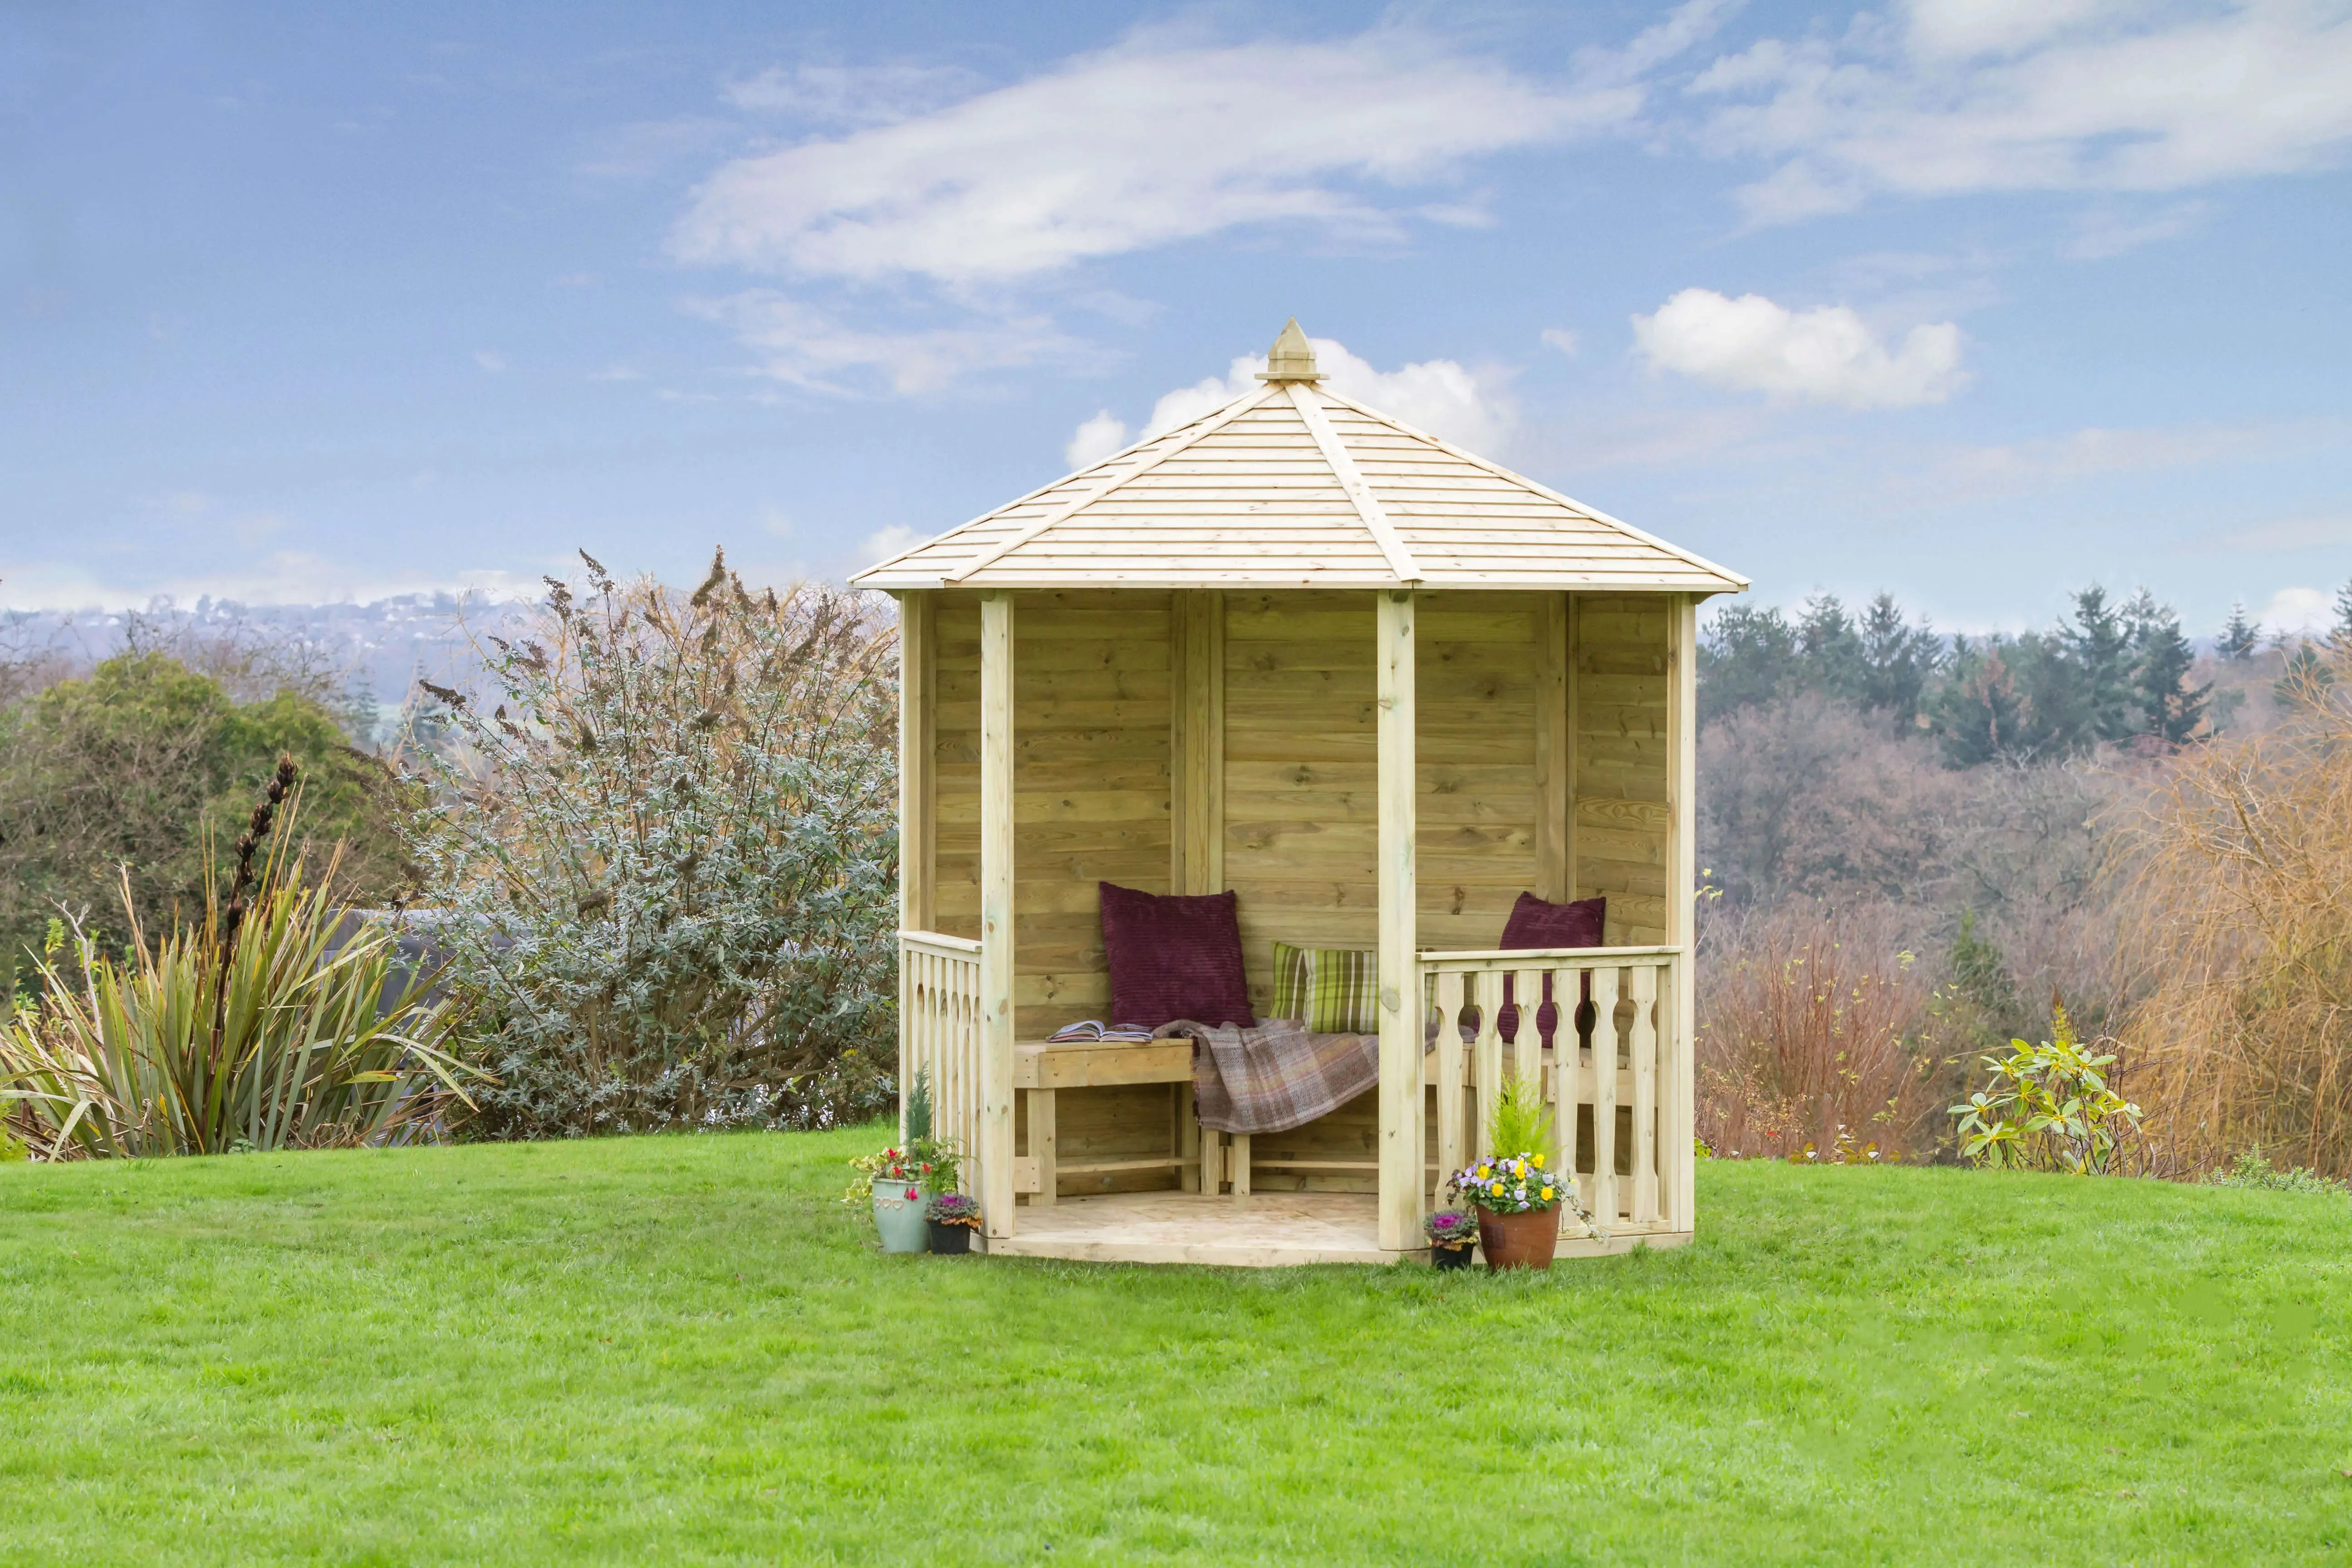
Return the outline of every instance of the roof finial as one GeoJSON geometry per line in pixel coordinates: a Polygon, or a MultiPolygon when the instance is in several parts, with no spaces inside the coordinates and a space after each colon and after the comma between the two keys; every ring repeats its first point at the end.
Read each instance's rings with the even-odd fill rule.
{"type": "Polygon", "coordinates": [[[1311,345],[1294,317],[1290,319],[1270,349],[1265,371],[1258,374],[1258,379],[1272,382],[1318,382],[1322,377],[1317,369],[1311,345]]]}

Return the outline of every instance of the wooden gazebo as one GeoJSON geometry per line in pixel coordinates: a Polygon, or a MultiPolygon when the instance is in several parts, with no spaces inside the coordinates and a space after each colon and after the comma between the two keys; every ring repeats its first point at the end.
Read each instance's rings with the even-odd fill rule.
{"type": "Polygon", "coordinates": [[[1482,1152],[1483,1108],[1506,1072],[1539,1079],[1558,1111],[1555,1168],[1572,1169],[1608,1239],[1570,1229],[1562,1254],[1685,1241],[1693,1232],[1694,626],[1700,599],[1747,586],[1742,577],[1328,390],[1295,321],[1276,342],[1259,388],[877,565],[855,582],[895,595],[902,610],[901,1081],[929,1072],[941,1131],[963,1141],[992,1253],[1110,1259],[1255,1263],[1391,1260],[1423,1246],[1420,1222],[1447,1174],[1482,1152]],[[1252,1002],[1270,1001],[1272,943],[1378,950],[1378,1089],[1297,1131],[1250,1138],[1202,1131],[1192,1113],[1190,1043],[1048,1047],[1058,1026],[1107,1015],[1109,995],[1097,910],[1098,881],[1178,894],[1235,890],[1252,1002]],[[1498,952],[1504,918],[1522,889],[1556,901],[1606,895],[1605,947],[1498,952]],[[1546,1045],[1527,1005],[1503,1038],[1502,984],[1572,998],[1589,973],[1593,1006],[1546,1045]]]}

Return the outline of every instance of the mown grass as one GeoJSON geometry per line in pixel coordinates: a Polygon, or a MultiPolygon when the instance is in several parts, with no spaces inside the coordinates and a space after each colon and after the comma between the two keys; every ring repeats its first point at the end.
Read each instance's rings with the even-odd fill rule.
{"type": "Polygon", "coordinates": [[[835,1195],[860,1134],[731,1136],[0,1168],[0,1559],[82,1563],[2338,1563],[2352,1555],[2351,1202],[2340,1197],[1958,1172],[1703,1164],[1699,1245],[1501,1280],[1408,1268],[1236,1272],[878,1256],[835,1195]]]}

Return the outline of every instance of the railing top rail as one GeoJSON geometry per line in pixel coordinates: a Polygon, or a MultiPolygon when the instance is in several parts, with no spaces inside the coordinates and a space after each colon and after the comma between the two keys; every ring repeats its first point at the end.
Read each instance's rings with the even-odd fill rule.
{"type": "Polygon", "coordinates": [[[900,948],[926,948],[957,957],[978,957],[982,951],[980,941],[929,931],[900,930],[898,934],[900,948]]]}
{"type": "Polygon", "coordinates": [[[1603,968],[1650,959],[1679,957],[1685,952],[1681,946],[1665,945],[1628,947],[1558,949],[1549,950],[1425,952],[1418,956],[1424,970],[1503,970],[1586,967],[1603,968]]]}

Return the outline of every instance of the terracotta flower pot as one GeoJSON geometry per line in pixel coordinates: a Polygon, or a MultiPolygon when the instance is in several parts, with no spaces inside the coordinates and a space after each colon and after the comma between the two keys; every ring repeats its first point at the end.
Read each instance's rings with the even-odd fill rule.
{"type": "Polygon", "coordinates": [[[1548,1270],[1552,1264],[1559,1235],[1559,1218],[1558,1210],[1539,1210],[1516,1214],[1500,1214],[1482,1208],[1477,1211],[1482,1248],[1491,1272],[1517,1268],[1548,1270]]]}

